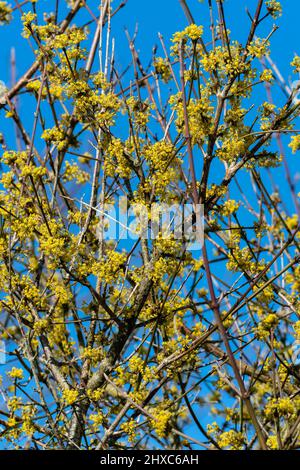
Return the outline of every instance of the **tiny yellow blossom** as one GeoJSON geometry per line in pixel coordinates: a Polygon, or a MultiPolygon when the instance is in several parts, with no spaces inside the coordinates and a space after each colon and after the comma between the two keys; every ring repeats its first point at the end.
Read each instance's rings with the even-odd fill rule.
{"type": "Polygon", "coordinates": [[[69,405],[71,405],[75,403],[78,397],[79,393],[77,390],[71,389],[66,389],[64,390],[62,395],[65,402],[69,405]]]}
{"type": "Polygon", "coordinates": [[[268,69],[265,69],[262,73],[259,80],[271,83],[273,80],[273,74],[272,70],[268,69]]]}
{"type": "Polygon", "coordinates": [[[20,380],[24,378],[24,374],[23,370],[19,368],[14,367],[7,373],[11,378],[20,379],[20,380]]]}
{"type": "Polygon", "coordinates": [[[292,153],[296,153],[299,149],[300,151],[300,135],[296,135],[291,137],[291,141],[289,145],[292,151],[292,153]]]}

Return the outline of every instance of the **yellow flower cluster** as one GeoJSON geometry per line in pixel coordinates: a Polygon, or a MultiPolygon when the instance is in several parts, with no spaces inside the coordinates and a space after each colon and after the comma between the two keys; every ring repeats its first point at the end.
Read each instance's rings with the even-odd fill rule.
{"type": "Polygon", "coordinates": [[[291,230],[295,230],[297,228],[299,221],[299,219],[297,214],[292,215],[294,216],[288,217],[286,219],[286,223],[287,227],[291,230]]]}
{"type": "Polygon", "coordinates": [[[189,41],[192,41],[192,43],[196,43],[203,35],[203,27],[192,24],[188,26],[182,31],[179,31],[173,34],[172,41],[173,45],[171,48],[171,55],[175,57],[179,55],[179,49],[181,45],[185,47],[185,54],[192,50],[193,44],[189,45],[185,44],[189,41]]]}
{"type": "Polygon", "coordinates": [[[37,15],[34,13],[30,11],[25,13],[24,13],[21,18],[24,28],[22,33],[23,37],[28,38],[30,37],[32,29],[32,24],[35,19],[36,19],[37,15]]]}
{"type": "Polygon", "coordinates": [[[151,425],[154,430],[158,436],[158,437],[163,438],[165,437],[167,430],[169,424],[172,417],[172,412],[168,410],[159,410],[159,411],[155,413],[155,419],[151,420],[151,425]]]}
{"type": "Polygon", "coordinates": [[[299,73],[300,71],[300,57],[297,55],[296,55],[291,63],[291,66],[295,67],[294,73],[299,73]]]}
{"type": "Polygon", "coordinates": [[[230,450],[240,450],[242,449],[244,444],[245,444],[243,433],[235,431],[236,430],[229,430],[231,431],[226,431],[218,435],[217,440],[218,443],[221,448],[226,448],[230,450]]]}
{"type": "Polygon", "coordinates": [[[223,186],[219,186],[215,184],[210,185],[212,186],[208,186],[206,193],[207,200],[208,199],[214,197],[221,197],[226,194],[227,188],[223,186]]]}
{"type": "Polygon", "coordinates": [[[260,59],[265,56],[268,55],[269,51],[269,43],[266,39],[256,38],[255,40],[251,42],[248,46],[248,51],[250,55],[252,55],[257,58],[260,59]]]}
{"type": "Polygon", "coordinates": [[[144,151],[145,157],[150,167],[150,174],[145,183],[143,189],[145,192],[149,192],[151,188],[155,188],[156,195],[164,196],[171,182],[175,182],[178,178],[178,167],[181,161],[176,156],[174,146],[164,141],[160,141],[146,147],[144,151]]]}
{"type": "MultiPolygon", "coordinates": [[[[26,89],[32,92],[39,93],[42,84],[40,80],[39,79],[35,79],[28,82],[26,86],[26,89]]],[[[42,98],[46,98],[47,96],[47,92],[46,87],[43,87],[42,92],[41,90],[42,96],[41,94],[42,98]]]]}
{"type": "MultiPolygon", "coordinates": [[[[95,118],[99,125],[112,126],[114,123],[114,119],[116,114],[120,108],[121,104],[119,100],[115,94],[111,92],[99,95],[97,100],[99,109],[97,109],[95,114],[95,118]]],[[[78,104],[78,101],[75,103],[78,104]]]]}
{"type": "Polygon", "coordinates": [[[51,220],[46,224],[42,224],[39,229],[41,233],[40,242],[40,248],[46,256],[48,255],[54,258],[58,258],[64,255],[65,251],[65,238],[60,234],[61,230],[61,224],[55,220],[51,220]],[[50,227],[51,233],[50,235],[48,227],[50,227]]]}
{"type": "Polygon", "coordinates": [[[227,200],[222,204],[221,211],[220,209],[221,214],[225,216],[225,217],[230,215],[237,211],[239,207],[239,203],[234,200],[227,200]]]}
{"type": "Polygon", "coordinates": [[[246,110],[240,107],[240,104],[237,102],[232,104],[231,108],[228,109],[225,116],[224,120],[229,127],[231,128],[233,127],[237,129],[243,129],[243,120],[245,113],[246,115],[246,110]]]}
{"type": "Polygon", "coordinates": [[[86,39],[86,35],[82,28],[73,27],[69,29],[64,33],[60,34],[58,34],[51,42],[51,46],[55,48],[60,49],[66,48],[72,45],[76,46],[81,42],[86,39]]]}
{"type": "Polygon", "coordinates": [[[291,284],[292,284],[292,290],[298,292],[300,292],[300,266],[296,266],[296,267],[293,272],[293,273],[290,272],[286,274],[286,283],[291,284]]]}
{"type": "Polygon", "coordinates": [[[269,436],[266,442],[268,447],[273,450],[277,450],[279,449],[278,440],[277,436],[273,435],[271,436],[269,436]]]}
{"type": "Polygon", "coordinates": [[[90,180],[90,174],[79,167],[77,163],[73,162],[66,161],[65,164],[65,168],[63,176],[64,181],[74,181],[75,179],[76,184],[83,184],[90,180]]]}
{"type": "Polygon", "coordinates": [[[134,123],[134,126],[137,130],[144,129],[149,120],[151,107],[146,99],[143,103],[138,97],[130,96],[126,101],[126,105],[127,109],[129,109],[132,114],[131,115],[132,122],[134,123]]]}
{"type": "Polygon", "coordinates": [[[130,442],[134,442],[136,438],[136,432],[135,427],[136,429],[136,424],[134,420],[132,419],[129,420],[121,424],[121,428],[128,436],[129,443],[130,442]]]}
{"type": "Polygon", "coordinates": [[[144,361],[142,358],[136,355],[135,355],[131,357],[129,361],[129,367],[130,371],[134,373],[141,372],[143,371],[144,361]]]}
{"type": "Polygon", "coordinates": [[[30,164],[23,167],[21,173],[21,177],[26,177],[30,175],[34,180],[39,178],[47,174],[46,168],[45,168],[41,166],[35,166],[34,164],[30,164]]]}
{"type": "Polygon", "coordinates": [[[201,61],[204,70],[210,73],[218,72],[220,75],[220,77],[224,77],[228,76],[232,77],[240,74],[244,74],[249,73],[251,69],[249,63],[245,62],[243,55],[243,49],[236,41],[230,45],[230,55],[227,48],[221,46],[217,46],[207,54],[203,54],[201,61]]]}
{"type": "Polygon", "coordinates": [[[278,325],[279,321],[278,317],[276,314],[270,313],[264,318],[262,320],[259,324],[256,330],[258,338],[263,339],[268,337],[271,329],[275,328],[278,325]]]}
{"type": "Polygon", "coordinates": [[[102,348],[94,348],[90,346],[84,348],[82,355],[83,358],[86,358],[91,359],[93,366],[95,366],[100,362],[103,357],[103,353],[102,348]]]}
{"type": "Polygon", "coordinates": [[[93,82],[95,86],[102,89],[102,90],[106,90],[111,86],[109,82],[107,80],[104,73],[102,72],[97,72],[91,77],[93,82]]]}
{"type": "Polygon", "coordinates": [[[131,174],[131,169],[129,163],[128,157],[126,157],[124,145],[120,139],[113,138],[109,144],[107,150],[105,157],[105,165],[106,175],[112,177],[118,175],[124,178],[129,178],[131,174]]]}
{"type": "Polygon", "coordinates": [[[107,259],[105,260],[96,261],[92,266],[91,273],[98,277],[103,282],[110,283],[116,280],[120,274],[120,270],[126,261],[126,253],[120,253],[111,250],[108,254],[107,259]]]}
{"type": "Polygon", "coordinates": [[[16,439],[19,437],[20,433],[20,431],[17,426],[18,426],[18,422],[19,422],[15,416],[12,416],[7,419],[6,423],[8,427],[12,429],[9,430],[9,434],[12,438],[16,439]]]}
{"type": "Polygon", "coordinates": [[[298,322],[295,322],[293,326],[295,333],[296,338],[299,340],[300,340],[300,321],[296,321],[298,322]]]}
{"type": "MultiPolygon", "coordinates": [[[[299,150],[300,150],[300,133],[299,135],[293,136],[291,138],[291,143],[290,141],[289,146],[294,154],[299,150]]],[[[299,69],[300,71],[300,68],[299,69]]]]}
{"type": "Polygon", "coordinates": [[[41,136],[46,142],[50,142],[55,144],[58,150],[62,150],[66,148],[68,143],[68,142],[63,131],[57,127],[53,127],[53,128],[44,130],[41,136]]]}
{"type": "MultiPolygon", "coordinates": [[[[273,300],[274,296],[273,287],[270,285],[266,287],[255,297],[261,302],[267,304],[273,300]]],[[[258,283],[258,284],[254,286],[253,290],[254,292],[263,287],[263,283],[258,283]]]]}
{"type": "Polygon", "coordinates": [[[184,31],[174,33],[172,40],[173,43],[179,43],[188,39],[190,39],[194,41],[198,40],[203,34],[203,27],[201,26],[197,26],[196,24],[192,24],[188,26],[183,30],[184,31]]]}
{"type": "Polygon", "coordinates": [[[224,140],[221,148],[216,151],[216,155],[222,160],[230,163],[234,161],[244,153],[247,147],[246,141],[240,136],[238,131],[236,131],[231,133],[230,137],[224,140]]]}
{"type": "Polygon", "coordinates": [[[21,429],[23,433],[27,436],[31,437],[35,431],[35,426],[33,421],[36,411],[34,407],[29,407],[23,411],[22,414],[22,425],[21,429]]]}
{"type": "Polygon", "coordinates": [[[30,213],[25,216],[27,217],[22,217],[21,219],[17,219],[13,220],[12,224],[12,228],[15,232],[20,240],[22,240],[31,239],[36,231],[40,223],[40,216],[34,213],[30,213]]]}
{"type": "Polygon", "coordinates": [[[18,283],[18,288],[22,289],[22,292],[23,300],[31,303],[35,305],[39,308],[41,308],[45,307],[45,298],[42,297],[40,292],[38,288],[34,283],[32,279],[28,275],[24,275],[15,281],[18,283]]]}
{"type": "Polygon", "coordinates": [[[72,76],[68,76],[68,82],[65,88],[66,97],[73,99],[75,110],[74,109],[77,119],[81,122],[94,122],[101,126],[106,126],[108,127],[114,124],[114,119],[117,112],[119,111],[121,104],[119,100],[115,94],[111,92],[99,94],[99,90],[93,90],[85,80],[81,79],[75,80],[72,76]]]}
{"type": "Polygon", "coordinates": [[[99,388],[95,390],[91,390],[89,388],[87,391],[87,395],[90,400],[94,402],[98,402],[102,397],[104,392],[104,389],[99,388]]]}
{"type": "MultiPolygon", "coordinates": [[[[214,108],[211,103],[208,95],[205,89],[203,87],[201,99],[197,100],[193,99],[190,100],[187,106],[187,111],[189,122],[189,128],[193,143],[203,144],[210,132],[213,121],[213,114],[214,108]]],[[[181,94],[170,97],[170,103],[174,108],[177,113],[176,125],[178,131],[184,133],[184,110],[181,98],[181,94]]]]}
{"type": "Polygon", "coordinates": [[[268,102],[264,102],[262,105],[261,109],[261,113],[263,118],[268,118],[273,115],[274,115],[275,109],[276,111],[276,106],[273,104],[268,102]]]}
{"type": "Polygon", "coordinates": [[[156,74],[161,77],[164,82],[166,83],[170,80],[171,76],[171,73],[170,66],[167,60],[161,57],[156,57],[153,64],[155,69],[156,74]]]}
{"type": "Polygon", "coordinates": [[[72,300],[73,296],[69,286],[64,283],[62,279],[57,276],[54,276],[49,283],[49,287],[53,295],[55,295],[57,308],[58,307],[64,306],[66,305],[72,300]]]}
{"type": "Polygon", "coordinates": [[[20,397],[14,396],[8,399],[7,405],[8,409],[12,412],[16,412],[18,410],[22,407],[22,398],[20,397]]]}
{"type": "Polygon", "coordinates": [[[164,277],[164,276],[172,274],[176,268],[177,264],[176,260],[162,257],[160,257],[154,264],[153,270],[151,273],[151,277],[155,284],[157,284],[161,282],[164,277]]]}
{"type": "Polygon", "coordinates": [[[49,319],[41,319],[34,322],[34,331],[37,336],[44,334],[48,327],[49,327],[50,323],[49,319]]]}
{"type": "Polygon", "coordinates": [[[102,425],[104,418],[104,417],[101,411],[100,411],[97,413],[91,414],[89,417],[90,421],[92,421],[94,430],[96,430],[102,425]]]}
{"type": "MultiPolygon", "coordinates": [[[[11,188],[11,186],[16,187],[18,183],[13,184],[14,180],[14,177],[16,173],[16,169],[20,170],[19,179],[24,178],[30,175],[34,179],[38,179],[43,176],[47,173],[46,168],[42,166],[37,166],[33,163],[27,164],[28,157],[27,152],[23,151],[18,152],[14,151],[5,151],[2,156],[3,162],[13,169],[15,171],[9,171],[2,174],[1,181],[5,189],[11,188]]],[[[30,208],[31,202],[30,198],[21,197],[19,201],[19,207],[26,207],[26,212],[33,212],[30,208]]],[[[21,221],[25,223],[27,221],[21,221]]]]}
{"type": "Polygon", "coordinates": [[[75,403],[78,398],[79,393],[77,390],[71,389],[64,389],[62,395],[64,401],[69,405],[71,405],[75,403]]]}
{"type": "MultiPolygon", "coordinates": [[[[155,243],[156,249],[165,254],[175,255],[181,247],[181,241],[174,238],[173,234],[168,235],[168,233],[166,237],[163,237],[161,233],[159,233],[155,241],[155,243]]],[[[154,222],[156,218],[154,215],[154,222]]]]}
{"type": "Polygon", "coordinates": [[[274,418],[276,415],[283,416],[288,417],[286,416],[295,417],[297,412],[297,407],[294,401],[290,398],[286,397],[281,397],[283,398],[270,398],[267,403],[265,407],[264,412],[265,416],[270,419],[274,418]]]}
{"type": "Polygon", "coordinates": [[[262,73],[260,77],[261,82],[262,81],[271,83],[273,80],[273,74],[272,70],[268,69],[265,69],[262,73]]]}
{"type": "Polygon", "coordinates": [[[153,144],[145,149],[145,157],[147,161],[151,162],[151,165],[157,170],[166,165],[171,161],[175,154],[175,150],[173,145],[168,143],[165,141],[161,141],[153,144]]]}
{"type": "Polygon", "coordinates": [[[269,12],[272,16],[275,19],[282,15],[282,7],[280,2],[276,0],[269,0],[266,2],[266,6],[269,12]]]}
{"type": "Polygon", "coordinates": [[[2,158],[5,163],[10,166],[16,165],[20,168],[25,164],[28,157],[27,152],[23,151],[19,152],[13,151],[6,151],[4,152],[3,153],[2,158]]]}

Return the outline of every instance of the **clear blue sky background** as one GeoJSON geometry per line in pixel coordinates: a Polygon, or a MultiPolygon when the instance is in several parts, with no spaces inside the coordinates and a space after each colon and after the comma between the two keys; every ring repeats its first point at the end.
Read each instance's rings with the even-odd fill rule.
{"type": "MultiPolygon", "coordinates": [[[[126,7],[113,19],[113,35],[116,39],[117,60],[121,63],[126,63],[128,55],[127,41],[124,32],[125,25],[132,34],[137,22],[139,26],[138,44],[144,56],[150,57],[153,44],[158,43],[157,32],[161,32],[167,40],[176,30],[181,29],[187,24],[178,0],[128,0],[126,7]]],[[[272,42],[273,57],[283,73],[287,77],[290,71],[289,64],[294,52],[300,53],[299,40],[299,22],[300,4],[299,0],[283,0],[284,15],[277,21],[280,28],[273,37],[272,42]]],[[[0,27],[0,79],[9,84],[9,61],[10,49],[13,45],[16,49],[17,65],[19,74],[25,71],[31,57],[26,40],[16,35],[16,25],[14,21],[10,26],[0,27]]],[[[232,37],[242,38],[247,32],[249,25],[249,20],[245,12],[246,6],[253,12],[257,2],[256,0],[225,0],[224,6],[229,28],[232,32],[232,37]]],[[[196,22],[207,26],[208,14],[207,0],[200,1],[196,0],[188,0],[196,22]]],[[[39,0],[39,9],[48,10],[49,6],[55,3],[51,0],[39,0]]],[[[98,0],[87,0],[88,5],[96,12],[97,10],[98,0]]],[[[114,5],[120,3],[115,0],[114,5]]],[[[18,12],[15,16],[19,16],[18,12]]]]}

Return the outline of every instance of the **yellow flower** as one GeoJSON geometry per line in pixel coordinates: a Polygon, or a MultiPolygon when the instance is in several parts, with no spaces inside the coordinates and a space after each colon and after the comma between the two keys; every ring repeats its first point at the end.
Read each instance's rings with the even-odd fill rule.
{"type": "Polygon", "coordinates": [[[243,447],[244,443],[244,438],[242,433],[234,431],[235,430],[232,430],[221,433],[218,437],[218,444],[219,444],[221,448],[228,448],[234,450],[239,450],[243,447]]]}
{"type": "Polygon", "coordinates": [[[273,435],[269,437],[266,442],[268,447],[273,450],[278,450],[279,446],[278,448],[278,441],[277,436],[273,435]]]}
{"type": "Polygon", "coordinates": [[[153,66],[154,64],[156,74],[160,76],[164,82],[168,82],[171,77],[171,73],[170,66],[167,60],[161,57],[157,57],[155,60],[153,66]]]}
{"type": "Polygon", "coordinates": [[[22,399],[19,397],[15,396],[13,397],[12,397],[8,400],[7,405],[8,409],[12,412],[14,412],[21,408],[22,404],[22,399]]]}
{"type": "Polygon", "coordinates": [[[81,169],[77,164],[73,162],[71,163],[67,161],[66,160],[65,166],[65,170],[63,176],[64,181],[71,181],[75,180],[76,184],[83,184],[89,181],[90,177],[89,173],[81,169]]]}
{"type": "Polygon", "coordinates": [[[248,45],[248,50],[249,54],[259,59],[268,54],[269,50],[269,43],[266,39],[257,38],[248,45]]]}
{"type": "Polygon", "coordinates": [[[297,228],[298,224],[298,216],[299,215],[295,214],[292,217],[288,217],[286,220],[286,224],[290,230],[295,230],[297,228]]]}
{"type": "Polygon", "coordinates": [[[277,414],[280,416],[296,416],[296,408],[295,403],[291,399],[287,397],[282,397],[284,398],[270,398],[268,401],[267,405],[265,406],[264,413],[265,414],[267,418],[273,418],[277,414]]]}
{"type": "Polygon", "coordinates": [[[41,136],[45,141],[55,143],[58,149],[58,150],[62,150],[67,147],[68,142],[65,137],[65,135],[63,131],[57,127],[52,127],[54,128],[46,129],[44,130],[41,136]]]}
{"type": "Polygon", "coordinates": [[[105,160],[105,167],[107,176],[113,177],[117,174],[124,178],[129,178],[131,174],[131,169],[129,164],[130,162],[128,158],[125,153],[125,147],[120,139],[113,138],[110,143],[107,150],[107,154],[105,160]]]}
{"type": "Polygon", "coordinates": [[[24,28],[22,35],[26,38],[29,38],[31,33],[31,28],[32,22],[36,19],[37,15],[34,13],[30,11],[28,12],[23,14],[21,18],[22,22],[23,22],[24,28]]]}
{"type": "Polygon", "coordinates": [[[203,27],[201,26],[197,26],[196,24],[192,24],[188,26],[181,32],[177,32],[173,35],[172,42],[175,43],[179,43],[183,40],[185,40],[189,38],[194,41],[199,39],[202,36],[203,32],[203,27]]]}
{"type": "Polygon", "coordinates": [[[295,67],[294,73],[299,73],[300,71],[300,57],[297,55],[296,55],[291,63],[291,66],[295,67]]]}
{"type": "Polygon", "coordinates": [[[22,369],[14,367],[13,367],[10,372],[7,373],[11,378],[20,379],[20,380],[24,378],[24,374],[22,369]]]}
{"type": "Polygon", "coordinates": [[[266,2],[266,6],[269,12],[274,19],[278,18],[282,13],[282,7],[279,1],[275,0],[270,0],[266,2]]]}
{"type": "Polygon", "coordinates": [[[293,327],[295,331],[295,335],[298,340],[300,340],[300,321],[298,321],[294,323],[293,327]]]}
{"type": "Polygon", "coordinates": [[[104,417],[102,413],[99,410],[99,412],[95,414],[91,414],[89,417],[89,419],[93,422],[93,426],[95,430],[96,429],[100,427],[102,425],[104,417]]]}
{"type": "Polygon", "coordinates": [[[95,402],[99,401],[102,396],[103,396],[104,390],[104,389],[99,388],[93,391],[91,390],[87,390],[87,396],[88,396],[90,400],[95,402]]]}
{"type": "Polygon", "coordinates": [[[8,2],[4,1],[0,1],[0,25],[7,24],[11,21],[12,17],[11,14],[13,10],[12,9],[8,2]]]}
{"type": "Polygon", "coordinates": [[[135,440],[136,436],[136,432],[135,430],[136,424],[134,420],[130,419],[128,422],[124,423],[122,423],[121,428],[128,436],[128,440],[131,442],[133,442],[135,440]]]}
{"type": "Polygon", "coordinates": [[[226,200],[222,206],[221,210],[221,214],[225,216],[228,216],[236,212],[239,207],[239,205],[236,201],[232,200],[226,200]]]}

